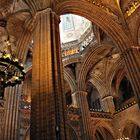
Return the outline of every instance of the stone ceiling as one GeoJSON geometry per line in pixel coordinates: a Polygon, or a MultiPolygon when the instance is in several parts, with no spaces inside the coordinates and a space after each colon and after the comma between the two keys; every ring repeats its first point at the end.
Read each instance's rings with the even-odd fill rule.
{"type": "MultiPolygon", "coordinates": [[[[25,0],[1,0],[0,3],[0,19],[6,19],[8,22],[8,28],[7,26],[8,31],[11,35],[15,36],[16,40],[18,40],[18,38],[23,29],[23,26],[25,21],[28,17],[30,15],[29,8],[24,1],[25,0]]],[[[126,15],[127,9],[129,13],[129,10],[135,7],[137,8],[136,5],[138,2],[138,0],[84,0],[82,1],[90,2],[92,4],[96,4],[100,8],[104,7],[108,7],[116,14],[119,10],[119,13],[121,9],[126,15]]],[[[41,4],[44,3],[46,3],[46,1],[38,0],[41,4]]],[[[58,0],[56,2],[58,3],[63,1],[62,0],[58,0]]],[[[63,0],[64,1],[71,1],[69,0],[63,0]]],[[[0,34],[2,34],[1,31],[0,29],[0,34]]],[[[133,12],[135,10],[134,8],[133,12]]],[[[34,1],[36,0],[31,0],[34,1]]],[[[120,16],[119,18],[121,18],[120,16]]]]}

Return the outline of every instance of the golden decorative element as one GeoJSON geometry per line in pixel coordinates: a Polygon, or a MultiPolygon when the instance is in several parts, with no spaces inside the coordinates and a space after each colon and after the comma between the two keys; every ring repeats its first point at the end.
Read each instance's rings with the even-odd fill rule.
{"type": "Polygon", "coordinates": [[[93,4],[98,7],[103,9],[104,10],[108,13],[112,15],[115,15],[115,13],[113,13],[113,11],[108,7],[104,4],[103,4],[102,0],[85,0],[93,4]]]}
{"type": "Polygon", "coordinates": [[[117,112],[114,113],[118,113],[134,105],[138,103],[136,101],[132,101],[134,102],[129,103],[125,106],[115,111],[117,112]]]}
{"type": "Polygon", "coordinates": [[[125,8],[125,16],[131,16],[131,14],[135,12],[135,11],[140,5],[140,0],[134,0],[133,2],[129,2],[128,5],[129,6],[125,8]]]}

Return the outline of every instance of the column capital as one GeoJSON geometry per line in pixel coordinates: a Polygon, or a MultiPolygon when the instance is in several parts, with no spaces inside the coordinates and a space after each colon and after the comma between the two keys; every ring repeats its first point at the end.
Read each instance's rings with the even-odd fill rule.
{"type": "Polygon", "coordinates": [[[35,12],[42,9],[46,9],[48,7],[54,9],[55,9],[56,4],[56,0],[24,0],[24,1],[27,5],[32,13],[37,13],[35,12]]]}
{"type": "MultiPolygon", "coordinates": [[[[49,12],[53,12],[51,8],[45,8],[47,9],[38,10],[35,15],[36,16],[37,16],[48,13],[49,12]]],[[[54,11],[54,13],[55,13],[55,12],[54,11]]]]}
{"type": "Polygon", "coordinates": [[[27,31],[31,31],[32,32],[35,27],[36,24],[38,20],[38,16],[39,17],[42,15],[46,15],[47,13],[51,13],[56,16],[59,23],[60,23],[60,16],[55,13],[51,8],[47,8],[45,9],[39,10],[33,15],[32,15],[27,19],[26,20],[23,26],[27,31]]]}
{"type": "Polygon", "coordinates": [[[111,95],[110,95],[103,97],[102,100],[103,101],[107,99],[113,99],[113,96],[111,95]]]}
{"type": "MultiPolygon", "coordinates": [[[[57,15],[55,11],[52,10],[52,8],[48,8],[40,10],[39,10],[35,13],[34,17],[36,17],[37,19],[38,16],[48,14],[46,13],[51,13],[59,18],[59,16],[57,15]]],[[[60,20],[61,19],[59,19],[59,20],[60,20]]]]}
{"type": "Polygon", "coordinates": [[[86,95],[86,97],[88,93],[85,91],[76,91],[72,94],[76,95],[77,94],[86,95]]]}
{"type": "Polygon", "coordinates": [[[35,20],[41,16],[43,15],[50,14],[50,13],[54,16],[55,16],[59,24],[60,22],[60,16],[56,14],[57,13],[50,8],[45,8],[47,9],[38,10],[33,17],[34,17],[35,20]]]}
{"type": "Polygon", "coordinates": [[[115,108],[114,104],[113,97],[112,95],[109,95],[102,98],[103,107],[102,105],[104,111],[114,113],[115,112],[115,108]]]}

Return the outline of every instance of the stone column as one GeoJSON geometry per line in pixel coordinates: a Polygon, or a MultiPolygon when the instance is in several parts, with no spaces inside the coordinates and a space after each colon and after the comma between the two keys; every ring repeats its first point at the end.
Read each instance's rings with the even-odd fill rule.
{"type": "Polygon", "coordinates": [[[13,88],[11,87],[7,88],[5,92],[6,99],[5,104],[5,116],[4,127],[3,132],[4,130],[3,136],[3,140],[18,140],[19,128],[18,121],[19,117],[18,119],[19,111],[19,101],[21,90],[20,92],[21,88],[21,87],[17,85],[18,86],[13,87],[13,88]]]}
{"type": "Polygon", "coordinates": [[[60,46],[59,29],[59,17],[49,8],[47,9],[46,9],[37,16],[37,24],[34,35],[33,61],[32,70],[32,84],[31,107],[31,140],[65,140],[66,138],[65,119],[65,115],[63,88],[63,82],[62,63],[60,46]]]}
{"type": "Polygon", "coordinates": [[[133,46],[127,50],[123,53],[122,52],[122,56],[124,59],[126,68],[129,78],[129,79],[131,83],[136,97],[138,102],[139,102],[139,107],[140,105],[140,46],[133,46]]]}
{"type": "Polygon", "coordinates": [[[102,100],[102,107],[105,112],[109,112],[114,113],[115,112],[115,108],[114,104],[113,97],[109,95],[109,96],[104,97],[102,100]]]}
{"type": "Polygon", "coordinates": [[[93,131],[91,122],[91,118],[88,105],[87,98],[87,92],[82,91],[78,91],[73,94],[75,94],[77,106],[80,108],[82,120],[82,127],[83,131],[82,129],[82,134],[81,139],[84,140],[93,140],[93,131]]]}
{"type": "MultiPolygon", "coordinates": [[[[6,99],[4,107],[5,107],[4,122],[4,126],[1,126],[3,131],[3,135],[2,139],[5,140],[19,140],[19,133],[20,135],[19,128],[19,102],[21,94],[21,90],[22,86],[20,85],[16,85],[18,86],[7,88],[5,90],[5,99],[6,99]]],[[[28,30],[26,27],[21,34],[21,38],[18,40],[17,45],[17,57],[24,62],[28,51],[28,45],[32,35],[32,30],[28,30]]],[[[28,27],[30,27],[29,25],[28,23],[28,27]]]]}

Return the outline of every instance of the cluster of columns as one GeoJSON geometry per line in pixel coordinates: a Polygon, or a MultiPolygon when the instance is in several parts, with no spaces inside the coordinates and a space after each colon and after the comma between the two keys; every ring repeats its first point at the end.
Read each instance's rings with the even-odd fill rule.
{"type": "Polygon", "coordinates": [[[38,22],[35,30],[34,37],[34,47],[33,54],[32,77],[32,90],[31,101],[32,99],[31,106],[31,139],[36,140],[40,139],[41,140],[46,140],[44,139],[53,140],[64,140],[66,139],[65,116],[65,106],[63,90],[63,83],[62,64],[60,48],[59,29],[59,18],[56,14],[56,13],[51,10],[53,9],[48,8],[45,12],[41,13],[37,18],[38,22]]]}

